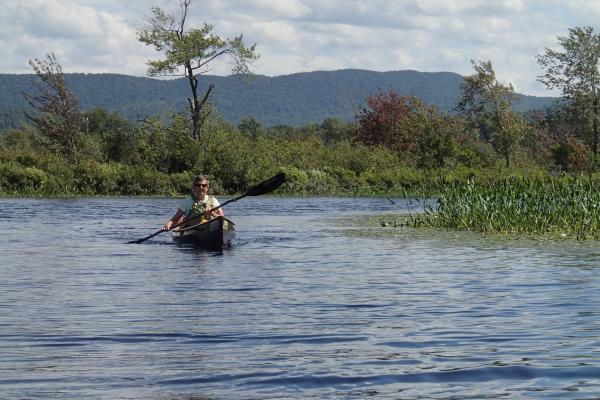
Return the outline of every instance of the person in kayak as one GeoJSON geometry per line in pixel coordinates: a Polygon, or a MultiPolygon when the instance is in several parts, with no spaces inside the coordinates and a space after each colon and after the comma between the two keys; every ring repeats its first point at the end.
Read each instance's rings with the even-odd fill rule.
{"type": "Polygon", "coordinates": [[[190,225],[194,225],[199,222],[203,222],[220,216],[224,216],[223,209],[219,208],[213,211],[212,210],[220,205],[219,201],[214,196],[208,195],[209,187],[209,178],[205,175],[196,175],[193,181],[193,194],[182,201],[173,217],[164,224],[163,229],[169,231],[172,226],[189,219],[190,225]]]}

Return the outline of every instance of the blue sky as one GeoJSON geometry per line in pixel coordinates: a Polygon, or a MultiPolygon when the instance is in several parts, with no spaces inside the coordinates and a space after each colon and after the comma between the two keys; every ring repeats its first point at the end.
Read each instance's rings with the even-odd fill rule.
{"type": "MultiPolygon", "coordinates": [[[[232,37],[242,33],[248,44],[256,43],[261,57],[250,69],[255,73],[272,76],[303,72],[352,68],[387,71],[408,69],[427,72],[448,71],[466,75],[473,72],[470,60],[490,60],[500,81],[513,84],[517,92],[533,95],[558,95],[546,90],[535,78],[542,73],[535,59],[547,47],[556,48],[558,36],[566,36],[570,27],[592,25],[598,32],[600,17],[600,0],[304,0],[195,0],[190,7],[189,26],[199,26],[205,22],[213,23],[219,36],[232,37]]],[[[177,13],[179,0],[4,0],[0,12],[0,73],[32,73],[27,61],[54,51],[65,72],[103,72],[145,76],[147,60],[160,56],[136,40],[136,31],[143,27],[152,5],[177,13]]],[[[227,62],[214,64],[210,74],[225,75],[231,70],[227,62]]]]}

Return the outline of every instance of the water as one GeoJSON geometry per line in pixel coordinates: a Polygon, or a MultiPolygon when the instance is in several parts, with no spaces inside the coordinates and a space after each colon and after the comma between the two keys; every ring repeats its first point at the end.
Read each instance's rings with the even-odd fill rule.
{"type": "MultiPolygon", "coordinates": [[[[154,233],[176,209],[177,199],[113,198],[87,199],[0,199],[0,398],[5,399],[318,399],[391,399],[534,398],[588,399],[600,396],[600,250],[597,242],[548,242],[439,231],[414,231],[406,228],[381,227],[377,218],[395,211],[385,199],[261,198],[246,198],[227,206],[225,213],[237,223],[237,244],[222,254],[178,246],[165,233],[139,245],[125,243],[154,233]]],[[[405,210],[408,203],[397,199],[398,206],[405,210]]]]}

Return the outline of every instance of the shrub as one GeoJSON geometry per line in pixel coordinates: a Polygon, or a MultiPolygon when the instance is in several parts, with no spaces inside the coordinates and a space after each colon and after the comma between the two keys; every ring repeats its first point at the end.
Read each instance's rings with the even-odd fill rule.
{"type": "Polygon", "coordinates": [[[33,194],[42,191],[48,179],[47,173],[35,167],[22,167],[13,162],[0,164],[0,191],[7,194],[14,194],[18,193],[27,194],[33,194]]]}

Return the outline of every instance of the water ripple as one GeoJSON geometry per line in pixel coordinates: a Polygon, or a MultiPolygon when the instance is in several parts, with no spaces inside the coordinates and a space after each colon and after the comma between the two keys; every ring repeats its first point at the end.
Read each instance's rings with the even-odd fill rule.
{"type": "Polygon", "coordinates": [[[514,380],[524,381],[538,379],[574,380],[583,379],[593,380],[595,384],[600,385],[600,367],[544,368],[538,368],[519,366],[510,366],[508,367],[484,367],[473,369],[399,374],[376,375],[370,376],[310,375],[280,378],[258,379],[244,382],[249,385],[272,386],[270,385],[285,386],[291,385],[303,388],[310,388],[336,386],[354,386],[358,385],[381,386],[402,383],[437,383],[480,382],[514,380]]]}

